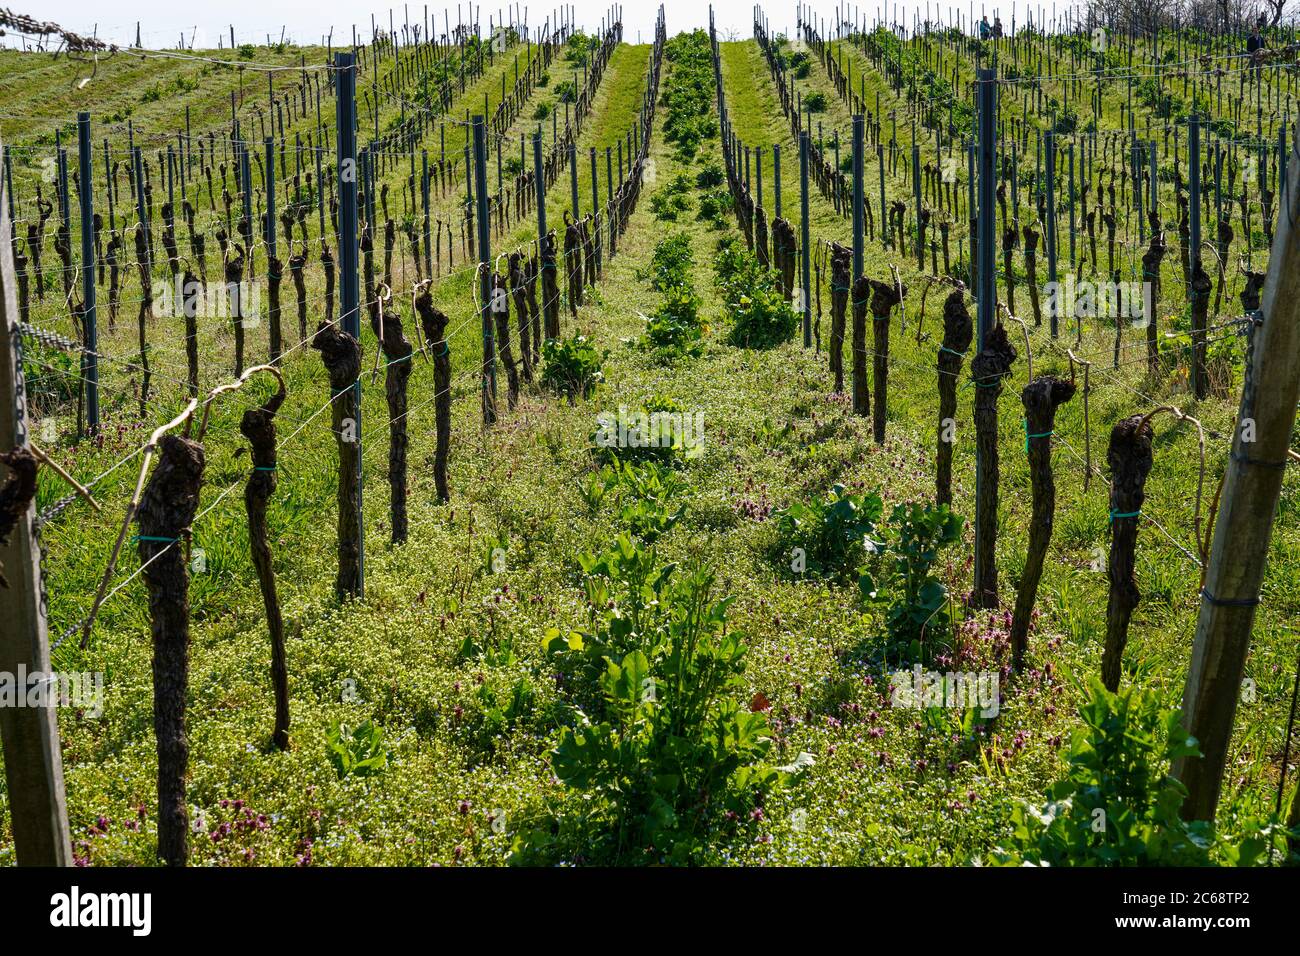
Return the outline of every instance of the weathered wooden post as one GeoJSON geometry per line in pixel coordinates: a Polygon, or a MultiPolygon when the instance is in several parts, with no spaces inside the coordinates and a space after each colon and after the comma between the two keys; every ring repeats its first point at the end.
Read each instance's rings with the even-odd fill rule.
{"type": "MultiPolygon", "coordinates": [[[[0,670],[10,673],[49,673],[50,663],[39,545],[35,529],[36,458],[29,449],[30,420],[23,374],[22,348],[16,327],[20,317],[13,254],[11,181],[0,177],[0,342],[0,622],[0,670]]],[[[53,707],[0,707],[0,731],[16,862],[22,866],[67,866],[72,862],[65,799],[61,751],[56,712],[53,707]]]]}
{"type": "Polygon", "coordinates": [[[1183,703],[1183,722],[1199,743],[1204,757],[1185,757],[1175,761],[1174,774],[1189,788],[1182,814],[1191,820],[1214,819],[1255,614],[1300,395],[1300,230],[1295,225],[1300,219],[1300,139],[1297,134],[1279,196],[1285,207],[1279,211],[1259,319],[1248,350],[1244,387],[1213,540],[1201,595],[1201,605],[1183,703]]]}

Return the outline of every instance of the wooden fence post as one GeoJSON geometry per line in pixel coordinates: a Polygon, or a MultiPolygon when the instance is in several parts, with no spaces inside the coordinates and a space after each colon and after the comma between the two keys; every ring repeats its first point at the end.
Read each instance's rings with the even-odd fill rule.
{"type": "MultiPolygon", "coordinates": [[[[1200,611],[1182,705],[1184,725],[1199,742],[1203,757],[1177,759],[1173,771],[1190,791],[1182,812],[1187,819],[1210,820],[1214,818],[1262,580],[1300,395],[1300,230],[1294,224],[1300,216],[1300,162],[1291,162],[1280,195],[1281,204],[1257,328],[1253,329],[1232,452],[1224,481],[1222,500],[1202,590],[1200,611]]],[[[1293,142],[1293,154],[1300,149],[1299,136],[1293,142]]]]}
{"type": "MultiPolygon", "coordinates": [[[[21,666],[29,675],[48,672],[50,665],[39,548],[34,532],[35,510],[31,495],[17,485],[24,470],[28,470],[34,493],[35,462],[28,448],[29,423],[21,356],[21,342],[17,334],[18,309],[7,177],[0,178],[0,332],[0,453],[10,456],[0,471],[0,502],[7,506],[0,510],[0,622],[0,670],[16,675],[21,666]]],[[[71,856],[56,711],[51,707],[0,707],[0,729],[16,858],[19,865],[68,866],[71,856]]]]}

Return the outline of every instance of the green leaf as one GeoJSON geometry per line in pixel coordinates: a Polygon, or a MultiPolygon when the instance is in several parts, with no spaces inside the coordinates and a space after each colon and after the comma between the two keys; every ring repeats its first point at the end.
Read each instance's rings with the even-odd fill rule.
{"type": "Polygon", "coordinates": [[[791,774],[796,774],[815,765],[815,759],[813,755],[807,752],[801,751],[792,763],[777,768],[780,772],[791,774]]]}

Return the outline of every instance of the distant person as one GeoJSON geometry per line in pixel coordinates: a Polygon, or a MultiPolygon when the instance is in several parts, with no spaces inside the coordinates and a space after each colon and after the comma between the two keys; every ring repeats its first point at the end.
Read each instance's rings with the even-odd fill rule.
{"type": "Polygon", "coordinates": [[[1248,38],[1246,45],[1246,51],[1251,60],[1251,68],[1254,73],[1259,74],[1262,70],[1263,53],[1267,48],[1266,42],[1261,32],[1261,25],[1257,22],[1248,38]]]}
{"type": "Polygon", "coordinates": [[[979,26],[979,38],[982,40],[987,40],[990,38],[991,30],[986,14],[981,19],[979,26]]]}
{"type": "Polygon", "coordinates": [[[1001,39],[1004,35],[1002,22],[999,16],[996,16],[992,27],[992,37],[995,39],[1001,39]]]}

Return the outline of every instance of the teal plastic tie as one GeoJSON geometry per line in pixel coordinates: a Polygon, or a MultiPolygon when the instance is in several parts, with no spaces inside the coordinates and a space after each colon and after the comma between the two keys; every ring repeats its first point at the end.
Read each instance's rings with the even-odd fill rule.
{"type": "Polygon", "coordinates": [[[1042,433],[1032,434],[1028,433],[1028,423],[1027,418],[1022,418],[1022,422],[1026,433],[1025,450],[1027,455],[1030,450],[1030,440],[1037,438],[1048,438],[1054,435],[1054,430],[1042,433]]]}

